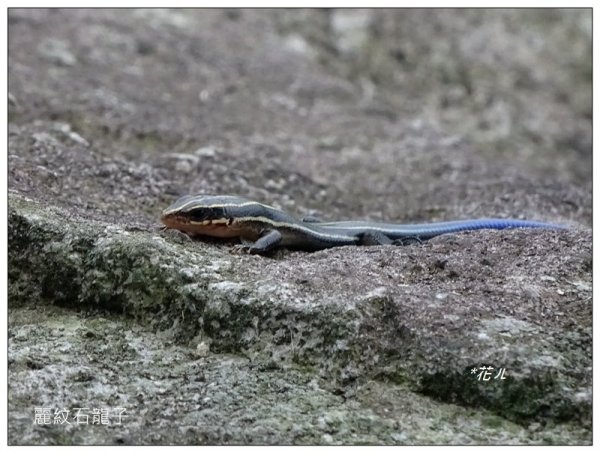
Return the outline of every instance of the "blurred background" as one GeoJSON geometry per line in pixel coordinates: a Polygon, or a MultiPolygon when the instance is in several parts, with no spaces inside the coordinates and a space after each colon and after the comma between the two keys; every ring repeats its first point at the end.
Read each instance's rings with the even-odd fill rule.
{"type": "Polygon", "coordinates": [[[591,222],[592,60],[591,56],[591,9],[350,9],[204,10],[11,9],[9,15],[10,187],[108,216],[117,206],[135,221],[155,219],[158,210],[177,196],[189,192],[237,193],[292,209],[342,216],[415,220],[486,215],[591,222]]]}

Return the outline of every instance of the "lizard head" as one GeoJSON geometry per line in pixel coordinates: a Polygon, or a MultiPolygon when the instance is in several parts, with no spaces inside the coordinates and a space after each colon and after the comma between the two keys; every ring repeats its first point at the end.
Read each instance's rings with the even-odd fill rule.
{"type": "Polygon", "coordinates": [[[254,203],[242,197],[232,196],[192,195],[186,195],[179,198],[162,212],[161,221],[167,228],[177,229],[186,233],[218,237],[235,237],[240,236],[240,231],[234,224],[234,220],[244,208],[246,209],[254,203]]]}

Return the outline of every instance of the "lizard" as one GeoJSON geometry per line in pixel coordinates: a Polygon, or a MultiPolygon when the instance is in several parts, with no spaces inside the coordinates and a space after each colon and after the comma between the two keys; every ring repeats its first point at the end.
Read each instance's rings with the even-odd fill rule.
{"type": "Polygon", "coordinates": [[[493,229],[498,230],[520,228],[565,229],[561,225],[536,221],[494,218],[475,219],[413,224],[398,224],[361,221],[346,221],[322,222],[313,218],[299,219],[277,208],[238,196],[226,195],[186,195],[179,198],[162,212],[161,221],[167,228],[176,229],[192,236],[205,236],[221,238],[238,238],[242,240],[242,244],[235,246],[237,250],[253,254],[265,254],[277,247],[285,247],[313,251],[339,246],[356,245],[403,245],[413,242],[421,242],[443,234],[484,229],[493,229]]]}

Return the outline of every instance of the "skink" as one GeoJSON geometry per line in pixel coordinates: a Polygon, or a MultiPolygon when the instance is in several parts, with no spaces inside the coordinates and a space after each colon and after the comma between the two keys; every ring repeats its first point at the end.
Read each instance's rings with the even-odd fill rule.
{"type": "Polygon", "coordinates": [[[511,219],[489,219],[463,220],[424,224],[392,224],[361,221],[320,222],[313,219],[298,219],[283,211],[267,205],[236,196],[187,195],[178,199],[162,213],[161,220],[166,227],[179,230],[191,235],[241,239],[244,244],[236,246],[240,250],[249,253],[264,254],[277,247],[286,247],[312,251],[338,246],[351,245],[403,245],[412,241],[420,242],[442,234],[482,229],[542,228],[549,229],[563,229],[563,226],[541,222],[511,219]]]}

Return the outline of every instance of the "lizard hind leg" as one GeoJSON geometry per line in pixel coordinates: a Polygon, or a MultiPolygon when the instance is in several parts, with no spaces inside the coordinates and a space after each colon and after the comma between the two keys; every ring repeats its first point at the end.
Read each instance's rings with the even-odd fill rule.
{"type": "Polygon", "coordinates": [[[380,232],[374,231],[368,231],[359,235],[359,240],[358,245],[364,245],[368,246],[373,245],[390,245],[394,243],[389,237],[384,234],[380,232]]]}
{"type": "Polygon", "coordinates": [[[417,236],[408,236],[406,237],[400,238],[393,241],[393,245],[400,246],[414,245],[412,244],[422,245],[424,241],[417,236]]]}

